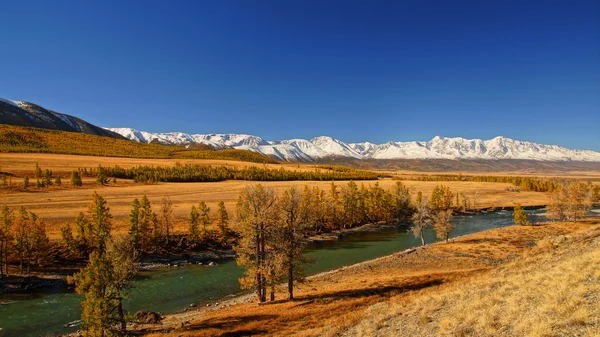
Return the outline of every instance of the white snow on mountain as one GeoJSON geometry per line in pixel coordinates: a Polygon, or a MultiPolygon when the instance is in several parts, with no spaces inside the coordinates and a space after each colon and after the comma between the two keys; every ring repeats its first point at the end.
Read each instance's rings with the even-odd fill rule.
{"type": "Polygon", "coordinates": [[[555,145],[546,145],[500,137],[487,140],[475,139],[435,137],[429,141],[389,142],[380,145],[367,142],[359,143],[345,143],[339,140],[326,136],[315,137],[311,140],[295,139],[276,141],[268,141],[256,136],[241,134],[189,134],[177,132],[165,133],[151,133],[128,128],[106,128],[132,140],[140,142],[149,143],[155,139],[164,144],[181,144],[194,143],[211,145],[216,148],[233,148],[250,150],[277,158],[286,161],[299,161],[308,162],[331,156],[346,157],[360,159],[524,159],[546,161],[585,161],[600,162],[600,152],[588,150],[573,150],[555,145]]]}
{"type": "Polygon", "coordinates": [[[14,101],[6,99],[0,98],[0,101],[14,106],[18,107],[17,101],[14,101]]]}

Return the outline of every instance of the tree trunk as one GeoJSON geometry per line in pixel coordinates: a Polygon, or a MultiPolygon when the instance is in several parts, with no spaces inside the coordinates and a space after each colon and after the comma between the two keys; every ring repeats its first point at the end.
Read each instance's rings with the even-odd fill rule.
{"type": "Polygon", "coordinates": [[[119,319],[121,326],[121,332],[125,333],[127,329],[127,327],[124,312],[121,299],[120,301],[119,299],[118,311],[119,319]]]}
{"type": "Polygon", "coordinates": [[[270,301],[273,302],[275,301],[275,286],[274,282],[271,286],[270,301]]]}
{"type": "Polygon", "coordinates": [[[426,245],[425,244],[423,233],[421,233],[420,238],[421,238],[422,246],[426,245]]]}
{"type": "Polygon", "coordinates": [[[294,278],[294,271],[293,264],[294,263],[290,264],[288,274],[288,300],[290,301],[294,299],[293,291],[294,289],[294,284],[293,286],[294,278]]]}

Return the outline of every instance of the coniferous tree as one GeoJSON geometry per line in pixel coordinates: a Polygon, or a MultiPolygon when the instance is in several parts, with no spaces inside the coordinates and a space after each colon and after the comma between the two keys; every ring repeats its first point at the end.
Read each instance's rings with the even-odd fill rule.
{"type": "Polygon", "coordinates": [[[51,186],[52,184],[52,171],[51,171],[48,169],[47,168],[44,172],[44,185],[47,186],[51,186]]]}
{"type": "Polygon", "coordinates": [[[513,222],[517,225],[526,226],[530,225],[530,222],[527,216],[527,215],[522,207],[519,203],[517,203],[513,211],[513,222]]]}
{"type": "Polygon", "coordinates": [[[167,197],[163,197],[161,200],[160,219],[162,226],[165,232],[165,239],[167,246],[170,239],[170,237],[173,233],[173,206],[171,200],[167,197]]]}
{"type": "Polygon", "coordinates": [[[215,217],[215,222],[217,226],[219,233],[219,239],[222,244],[226,244],[228,240],[230,234],[230,230],[228,225],[229,221],[229,216],[223,201],[219,201],[217,211],[215,217]]]}
{"type": "Polygon", "coordinates": [[[70,182],[73,187],[81,187],[82,185],[82,181],[80,173],[76,170],[72,171],[70,181],[70,182]]]}
{"type": "Polygon", "coordinates": [[[92,242],[91,232],[91,227],[89,222],[87,218],[83,212],[80,212],[77,217],[75,221],[75,237],[78,243],[80,256],[89,254],[91,247],[90,243],[92,242]]]}
{"type": "Polygon", "coordinates": [[[358,186],[353,181],[349,181],[347,185],[342,187],[341,192],[341,200],[344,212],[343,221],[343,229],[347,226],[351,227],[360,222],[359,215],[359,193],[358,186]]]}
{"type": "Polygon", "coordinates": [[[122,336],[126,334],[126,316],[123,306],[123,300],[128,297],[128,291],[132,285],[132,280],[137,270],[135,262],[137,258],[136,251],[129,239],[118,238],[105,242],[107,249],[102,255],[98,250],[91,253],[89,263],[71,278],[68,280],[76,285],[76,291],[84,297],[82,301],[82,336],[89,337],[122,336]]]}
{"type": "Polygon", "coordinates": [[[143,195],[140,201],[139,216],[139,224],[138,222],[140,238],[139,244],[141,252],[149,252],[152,242],[154,223],[155,218],[153,214],[150,202],[146,195],[143,195]]]}
{"type": "Polygon", "coordinates": [[[85,337],[99,337],[124,335],[126,331],[125,313],[121,302],[127,295],[127,290],[131,285],[131,281],[136,271],[135,257],[135,250],[129,239],[110,240],[111,218],[110,209],[102,197],[94,193],[87,215],[95,249],[90,255],[89,263],[71,278],[68,280],[76,285],[76,291],[84,296],[82,303],[82,332],[85,337]]]}
{"type": "Polygon", "coordinates": [[[65,255],[69,258],[79,257],[79,245],[73,233],[73,229],[69,223],[67,223],[60,229],[61,235],[61,241],[64,251],[65,255]]]}
{"type": "Polygon", "coordinates": [[[14,239],[15,240],[14,245],[19,261],[19,272],[23,274],[24,266],[27,262],[27,258],[31,251],[31,228],[30,215],[25,208],[26,207],[21,206],[17,217],[15,222],[14,239]]]}
{"type": "Polygon", "coordinates": [[[197,244],[199,242],[200,238],[200,229],[199,224],[200,214],[195,206],[193,205],[191,209],[190,216],[190,224],[189,228],[190,238],[193,244],[197,244]]]}
{"type": "Polygon", "coordinates": [[[92,199],[87,211],[86,221],[88,222],[88,237],[90,238],[89,243],[92,249],[98,252],[100,256],[103,255],[106,250],[107,242],[110,236],[110,232],[112,228],[112,216],[109,208],[104,198],[95,192],[93,192],[92,199]]]}
{"type": "Polygon", "coordinates": [[[259,302],[265,302],[267,293],[269,267],[275,264],[269,260],[274,249],[271,240],[272,230],[278,219],[275,190],[258,184],[254,186],[248,186],[240,193],[237,204],[236,211],[242,237],[235,249],[237,253],[237,264],[246,269],[245,276],[240,281],[243,288],[255,288],[259,302]]]}
{"type": "Polygon", "coordinates": [[[12,241],[13,239],[12,235],[15,218],[12,210],[10,210],[5,204],[0,210],[0,277],[4,274],[8,274],[8,259],[12,245],[12,241]]]}
{"type": "Polygon", "coordinates": [[[29,180],[28,176],[25,176],[23,182],[23,189],[26,190],[28,189],[29,185],[29,180]]]}
{"type": "Polygon", "coordinates": [[[38,162],[35,163],[34,173],[34,177],[37,178],[41,178],[42,176],[42,171],[40,167],[39,166],[38,162]]]}
{"type": "Polygon", "coordinates": [[[54,181],[54,184],[58,186],[61,186],[62,184],[61,178],[60,175],[57,175],[54,181]]]}
{"type": "Polygon", "coordinates": [[[129,229],[129,238],[132,243],[134,248],[139,251],[140,249],[140,244],[141,238],[139,226],[140,212],[140,204],[139,199],[135,198],[132,205],[129,216],[129,220],[130,224],[129,229]]]}
{"type": "Polygon", "coordinates": [[[274,234],[276,246],[276,251],[279,256],[283,270],[280,271],[287,277],[288,287],[288,300],[294,300],[294,282],[302,278],[305,264],[309,261],[304,255],[306,244],[306,223],[302,223],[299,216],[300,212],[301,194],[294,186],[284,192],[278,203],[278,207],[281,213],[282,221],[279,222],[280,226],[276,230],[274,234]]]}
{"type": "Polygon", "coordinates": [[[206,204],[204,201],[200,201],[199,204],[198,208],[199,216],[199,223],[201,227],[201,234],[202,238],[206,238],[208,234],[207,226],[210,224],[210,216],[209,218],[210,209],[206,204]]]}
{"type": "Polygon", "coordinates": [[[397,181],[392,190],[393,202],[394,216],[398,222],[402,223],[408,221],[412,215],[412,211],[410,203],[410,193],[407,187],[399,181],[397,181]]]}
{"type": "Polygon", "coordinates": [[[433,191],[431,199],[429,203],[433,213],[433,222],[437,237],[444,240],[447,244],[450,235],[454,228],[454,227],[451,221],[453,211],[452,206],[453,194],[448,186],[436,186],[433,191]]]}

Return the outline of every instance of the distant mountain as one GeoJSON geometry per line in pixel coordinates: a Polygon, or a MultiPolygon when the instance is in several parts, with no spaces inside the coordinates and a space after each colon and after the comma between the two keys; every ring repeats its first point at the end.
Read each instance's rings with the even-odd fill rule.
{"type": "Polygon", "coordinates": [[[6,124],[18,126],[26,126],[47,129],[82,133],[102,136],[114,138],[123,139],[124,137],[119,134],[94,125],[76,117],[46,109],[38,105],[32,103],[21,101],[14,101],[0,98],[0,124],[6,124]]]}
{"type": "Polygon", "coordinates": [[[600,152],[585,150],[573,150],[555,145],[545,145],[502,137],[497,137],[489,140],[435,137],[429,141],[389,142],[380,145],[367,142],[359,143],[345,143],[339,140],[325,136],[317,137],[310,140],[296,139],[277,141],[268,141],[256,136],[241,134],[189,134],[177,132],[167,133],[151,133],[128,128],[108,128],[108,130],[118,133],[128,139],[146,143],[157,142],[164,144],[202,144],[209,145],[215,148],[232,148],[250,150],[286,161],[295,161],[312,162],[332,157],[359,159],[475,159],[518,159],[542,161],[573,161],[600,162],[600,152]]]}

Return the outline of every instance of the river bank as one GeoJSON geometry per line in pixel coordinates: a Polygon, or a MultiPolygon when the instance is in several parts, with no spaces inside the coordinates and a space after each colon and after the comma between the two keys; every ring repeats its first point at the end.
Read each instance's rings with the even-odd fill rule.
{"type": "MultiPolygon", "coordinates": [[[[51,288],[61,289],[65,291],[73,290],[66,282],[67,276],[71,275],[85,265],[79,263],[63,266],[61,272],[36,272],[24,275],[12,274],[0,279],[0,295],[5,294],[11,294],[26,293],[37,290],[51,288]]],[[[160,270],[196,265],[212,267],[217,265],[222,262],[235,259],[236,255],[234,249],[211,250],[196,252],[190,252],[168,255],[155,255],[143,256],[138,265],[139,271],[147,271],[160,270]]],[[[373,223],[359,226],[337,230],[312,236],[308,238],[308,243],[313,244],[342,239],[344,237],[352,234],[375,231],[391,228],[404,227],[408,227],[410,224],[400,223],[383,223],[371,224],[373,223]]]]}
{"type": "MultiPolygon", "coordinates": [[[[136,278],[131,293],[131,297],[125,301],[125,309],[131,313],[143,310],[165,313],[172,313],[205,308],[208,303],[212,307],[219,302],[241,293],[239,280],[245,272],[233,260],[224,259],[212,266],[192,264],[186,266],[154,269],[150,271],[141,271],[136,278]]],[[[76,321],[81,316],[80,297],[72,292],[43,291],[1,296],[0,299],[12,301],[7,305],[0,305],[0,327],[6,333],[23,337],[37,337],[42,333],[46,335],[67,333],[77,328],[64,328],[66,323],[76,321]]],[[[420,245],[420,241],[407,231],[406,227],[400,226],[371,231],[364,231],[342,236],[338,239],[318,242],[308,246],[307,256],[315,262],[306,267],[306,275],[312,275],[384,256],[420,245]]],[[[455,229],[451,237],[512,225],[511,212],[499,212],[454,217],[455,229]]],[[[425,241],[429,243],[436,240],[434,231],[429,227],[425,232],[425,241]]],[[[543,212],[529,211],[532,218],[543,212]]]]}
{"type": "MultiPolygon", "coordinates": [[[[454,287],[491,270],[550,246],[559,245],[591,229],[598,228],[599,218],[582,223],[548,223],[538,226],[513,226],[493,229],[452,239],[450,244],[436,243],[421,247],[408,249],[391,255],[311,276],[297,287],[297,300],[292,302],[278,302],[257,307],[253,294],[223,300],[183,313],[166,316],[162,325],[141,325],[134,327],[137,333],[155,336],[220,336],[243,333],[252,334],[287,335],[301,330],[303,336],[320,336],[337,335],[366,316],[375,304],[394,298],[401,300],[403,296],[413,295],[420,292],[434,292],[441,287],[454,287]]],[[[285,289],[278,289],[277,298],[285,297],[285,289]]]]}

